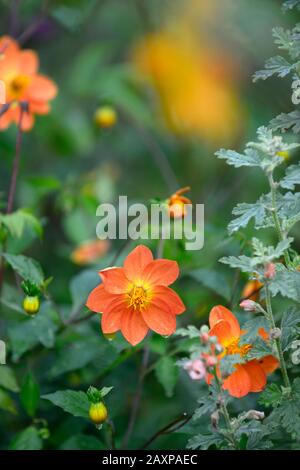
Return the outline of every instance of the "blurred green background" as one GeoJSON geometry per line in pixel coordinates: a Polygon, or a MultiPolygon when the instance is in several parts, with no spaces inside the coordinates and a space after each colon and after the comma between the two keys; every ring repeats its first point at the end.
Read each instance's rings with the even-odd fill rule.
{"type": "MultiPolygon", "coordinates": [[[[49,289],[60,311],[67,318],[75,308],[82,308],[87,294],[97,283],[97,270],[110,264],[123,242],[114,241],[106,255],[83,266],[72,262],[71,253],[82,243],[96,238],[96,207],[103,202],[116,203],[119,195],[127,195],[130,202],[148,202],[154,198],[166,199],[180,187],[191,186],[189,196],[194,203],[205,203],[205,247],[199,252],[184,252],[181,244],[171,241],[165,244],[164,257],[178,260],[183,274],[176,287],[187,305],[187,312],[180,320],[182,325],[203,323],[213,305],[220,303],[236,307],[247,278],[235,279],[235,273],[216,263],[224,254],[239,253],[242,240],[241,235],[229,240],[225,231],[236,202],[254,202],[267,188],[263,175],[254,170],[234,170],[216,158],[213,153],[220,147],[243,149],[246,142],[254,138],[255,129],[281,112],[291,111],[289,81],[274,79],[253,84],[251,76],[275,50],[271,36],[271,27],[279,25],[287,27],[295,22],[297,13],[282,14],[280,1],[274,0],[117,0],[55,0],[46,2],[30,0],[17,2],[2,0],[1,5],[0,31],[17,37],[33,22],[38,21],[38,27],[23,47],[36,50],[40,58],[42,71],[58,84],[59,92],[49,115],[37,118],[34,130],[24,135],[16,206],[29,209],[42,220],[44,235],[41,241],[29,227],[22,238],[8,243],[10,253],[23,253],[40,261],[46,277],[54,276],[49,289]],[[119,117],[111,129],[98,128],[93,119],[97,107],[105,105],[113,106],[119,117]],[[156,159],[170,162],[171,170],[164,176],[156,159]],[[44,6],[46,13],[39,19],[44,6]]],[[[107,401],[116,429],[117,440],[121,440],[127,425],[130,405],[136,386],[140,360],[119,337],[111,343],[101,335],[97,317],[60,331],[57,309],[46,299],[33,327],[20,309],[22,294],[16,285],[13,273],[8,270],[2,295],[1,336],[8,342],[9,360],[21,383],[28,370],[33,372],[43,394],[67,388],[85,390],[89,384],[115,387],[107,401]],[[131,357],[117,366],[118,360],[127,354],[131,357]]],[[[141,409],[130,444],[131,449],[138,447],[152,434],[184,411],[191,412],[202,388],[176,369],[168,386],[158,368],[146,376],[141,409]]],[[[71,416],[41,400],[35,418],[47,420],[51,435],[44,443],[44,448],[105,448],[105,431],[101,437],[88,422],[71,416]]],[[[26,415],[16,393],[12,389],[11,404],[0,414],[1,448],[13,447],[15,436],[32,423],[32,417],[26,415]]],[[[0,203],[5,207],[15,145],[16,129],[12,126],[8,131],[0,133],[0,203]]],[[[175,348],[176,339],[164,339],[154,336],[151,340],[151,364],[175,348]]],[[[161,437],[153,444],[154,448],[183,448],[186,442],[186,435],[178,433],[161,437]]],[[[300,154],[296,153],[289,157],[297,162],[300,154]]],[[[155,241],[149,244],[155,250],[155,241]]]]}

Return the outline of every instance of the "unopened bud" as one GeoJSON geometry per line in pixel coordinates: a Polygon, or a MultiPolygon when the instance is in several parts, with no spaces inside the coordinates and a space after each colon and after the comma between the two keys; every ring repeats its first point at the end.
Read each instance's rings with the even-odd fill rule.
{"type": "Polygon", "coordinates": [[[211,414],[211,423],[213,431],[217,431],[219,421],[220,415],[219,417],[219,412],[220,411],[216,410],[211,414]]]}
{"type": "Polygon", "coordinates": [[[263,420],[265,417],[265,413],[257,410],[249,410],[246,414],[245,418],[251,420],[263,420]]]}
{"type": "Polygon", "coordinates": [[[280,329],[278,327],[274,327],[276,328],[271,329],[269,335],[271,340],[272,339],[274,340],[280,338],[282,333],[280,329]]]}
{"type": "Polygon", "coordinates": [[[264,277],[268,279],[273,279],[275,277],[276,273],[276,267],[274,263],[268,263],[265,267],[264,277]]]}
{"type": "Polygon", "coordinates": [[[217,358],[214,356],[210,355],[206,357],[206,363],[208,367],[212,367],[216,365],[218,362],[217,358]]]}
{"type": "Polygon", "coordinates": [[[252,312],[258,312],[260,311],[259,304],[258,304],[254,301],[249,299],[245,299],[239,304],[241,308],[245,310],[245,311],[252,312]]]}

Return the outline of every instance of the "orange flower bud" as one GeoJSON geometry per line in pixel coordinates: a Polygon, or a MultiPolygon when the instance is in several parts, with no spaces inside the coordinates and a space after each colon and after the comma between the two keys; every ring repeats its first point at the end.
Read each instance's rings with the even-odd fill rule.
{"type": "Polygon", "coordinates": [[[191,200],[181,195],[190,190],[190,187],[184,187],[175,192],[168,200],[167,203],[169,207],[169,212],[172,218],[179,218],[185,216],[186,212],[185,207],[186,204],[191,204],[192,202],[191,200]]]}

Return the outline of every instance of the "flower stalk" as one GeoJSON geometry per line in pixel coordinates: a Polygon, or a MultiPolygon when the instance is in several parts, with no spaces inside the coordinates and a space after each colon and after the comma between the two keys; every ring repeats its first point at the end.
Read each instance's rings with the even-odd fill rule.
{"type": "MultiPolygon", "coordinates": [[[[271,172],[268,176],[271,193],[272,207],[271,212],[272,210],[272,215],[275,227],[278,237],[280,241],[284,241],[286,238],[286,236],[283,231],[281,225],[280,220],[278,215],[277,204],[276,192],[277,188],[277,184],[274,180],[273,176],[273,172],[271,172]]],[[[287,248],[285,251],[284,249],[284,257],[286,266],[290,269],[292,268],[292,264],[288,250],[287,248]]]]}
{"type": "MultiPolygon", "coordinates": [[[[283,352],[281,344],[280,337],[278,337],[274,339],[276,346],[276,347],[281,370],[285,386],[289,389],[291,388],[290,380],[289,379],[285,362],[283,354],[283,352]]],[[[273,314],[270,292],[269,287],[267,282],[265,285],[265,293],[267,314],[267,319],[269,320],[270,324],[272,330],[276,329],[276,326],[273,314]]]]}

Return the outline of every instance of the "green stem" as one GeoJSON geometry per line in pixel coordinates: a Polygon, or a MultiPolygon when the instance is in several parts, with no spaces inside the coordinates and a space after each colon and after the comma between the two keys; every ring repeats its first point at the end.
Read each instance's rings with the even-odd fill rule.
{"type": "MultiPolygon", "coordinates": [[[[277,209],[276,190],[276,183],[273,178],[273,174],[272,172],[269,176],[269,182],[271,191],[272,207],[272,215],[275,227],[278,237],[280,241],[284,241],[286,238],[285,234],[283,233],[277,209]]],[[[288,250],[287,249],[284,251],[284,255],[286,266],[291,269],[292,268],[292,264],[288,250]]]]}
{"type": "MultiPolygon", "coordinates": [[[[276,346],[282,374],[285,386],[288,388],[292,387],[291,386],[288,375],[284,358],[281,343],[280,338],[277,338],[273,341],[275,341],[276,346]]],[[[268,285],[266,282],[265,287],[266,301],[266,305],[268,316],[269,321],[272,329],[276,328],[276,326],[274,318],[272,309],[270,293],[268,285]]]]}
{"type": "Polygon", "coordinates": [[[218,390],[220,397],[220,408],[224,418],[228,432],[228,438],[230,442],[235,449],[238,449],[238,444],[235,437],[234,432],[234,430],[232,426],[229,413],[226,404],[221,384],[215,367],[213,372],[216,382],[218,390]]]}

